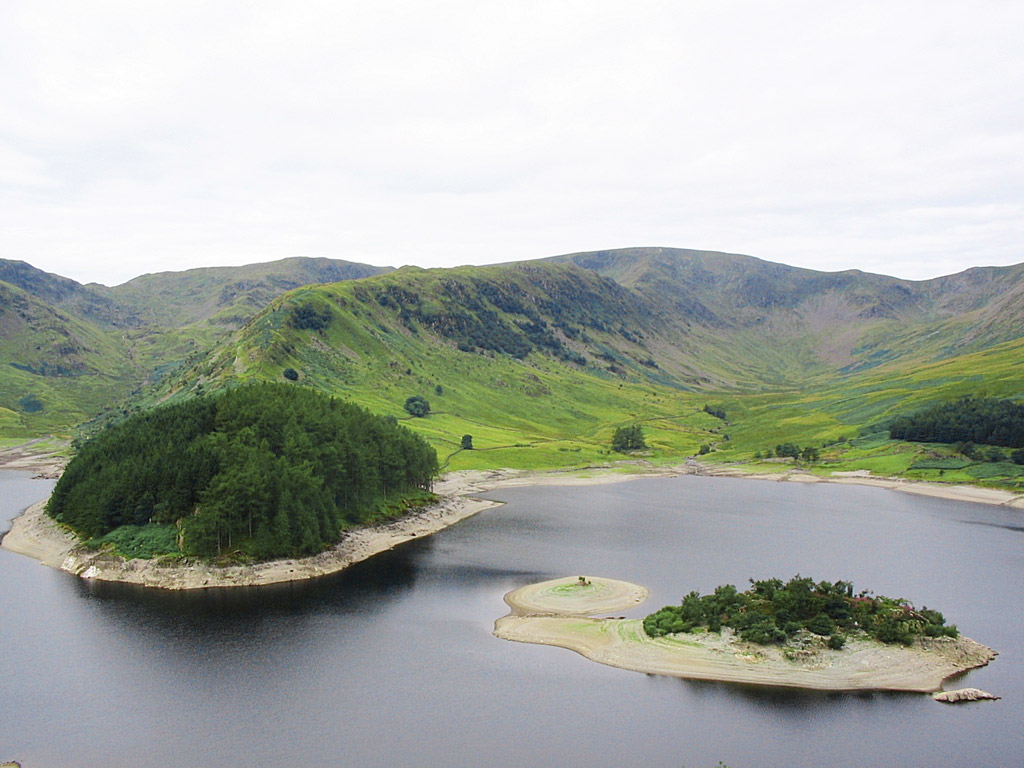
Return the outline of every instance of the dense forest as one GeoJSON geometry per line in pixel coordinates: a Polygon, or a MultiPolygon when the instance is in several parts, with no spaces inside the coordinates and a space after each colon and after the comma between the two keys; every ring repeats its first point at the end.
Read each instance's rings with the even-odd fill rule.
{"type": "Polygon", "coordinates": [[[941,613],[925,608],[918,610],[906,601],[862,592],[855,596],[852,583],[844,581],[815,583],[811,578],[796,576],[786,583],[776,578],[760,581],[751,580],[751,588],[741,593],[732,585],[718,586],[712,594],[702,596],[696,591],[689,592],[679,606],[667,606],[645,618],[643,624],[648,636],[655,637],[702,628],[717,632],[725,625],[737,631],[743,640],[760,644],[780,644],[803,630],[829,638],[829,646],[837,649],[843,646],[848,633],[858,631],[883,642],[909,644],[918,636],[958,636],[956,626],[947,626],[941,613]]]}
{"type": "Polygon", "coordinates": [[[957,400],[937,404],[908,415],[897,417],[890,426],[890,438],[918,442],[955,443],[971,443],[1019,448],[1024,448],[1024,404],[1018,404],[1006,399],[965,397],[957,400]]]}
{"type": "Polygon", "coordinates": [[[424,495],[438,469],[436,453],[423,439],[392,421],[310,390],[286,384],[258,384],[153,410],[109,427],[81,447],[56,485],[46,511],[87,538],[122,541],[145,529],[184,554],[210,557],[233,551],[259,559],[315,553],[337,540],[345,526],[373,519],[384,506],[400,507],[403,500],[424,495]]]}

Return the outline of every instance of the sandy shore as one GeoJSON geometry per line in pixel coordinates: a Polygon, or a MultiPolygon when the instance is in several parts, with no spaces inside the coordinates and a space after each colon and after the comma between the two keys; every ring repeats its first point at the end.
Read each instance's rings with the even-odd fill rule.
{"type": "Polygon", "coordinates": [[[40,449],[45,444],[53,444],[52,439],[44,438],[36,438],[19,445],[0,450],[0,469],[32,471],[39,477],[54,479],[58,478],[68,460],[65,454],[68,445],[66,441],[57,443],[57,448],[49,451],[40,449]]]}
{"type": "Polygon", "coordinates": [[[760,473],[741,465],[702,465],[693,473],[708,476],[731,477],[782,482],[815,483],[821,482],[875,487],[944,499],[1013,507],[1024,509],[1024,494],[1005,490],[966,485],[954,485],[908,480],[904,478],[875,476],[866,470],[835,472],[830,476],[822,476],[800,469],[790,469],[777,473],[760,473]]]}
{"type": "MultiPolygon", "coordinates": [[[[643,462],[626,462],[575,470],[540,472],[517,470],[463,471],[448,473],[433,486],[440,497],[439,503],[385,525],[352,530],[337,546],[315,556],[242,566],[217,567],[204,563],[179,564],[162,566],[153,561],[123,559],[79,550],[74,537],[43,514],[42,504],[34,505],[13,522],[12,529],[0,543],[4,548],[31,556],[50,566],[60,568],[85,578],[125,582],[169,589],[189,589],[234,586],[252,586],[313,578],[333,573],[411,539],[429,535],[499,503],[471,497],[476,494],[507,487],[589,485],[619,482],[647,477],[672,477],[687,474],[793,482],[829,482],[867,485],[935,497],[1024,508],[1024,495],[972,486],[949,486],[873,477],[864,472],[842,473],[825,478],[796,469],[774,474],[756,474],[743,467],[703,464],[692,460],[677,466],[656,466],[643,462]]],[[[59,465],[37,458],[35,469],[59,470],[59,465]]]]}
{"type": "Polygon", "coordinates": [[[850,639],[845,649],[836,651],[817,645],[791,653],[788,659],[782,649],[741,642],[727,627],[720,635],[708,632],[674,635],[656,639],[646,636],[640,619],[592,618],[587,615],[632,608],[646,597],[646,588],[615,580],[589,577],[590,585],[580,585],[576,576],[521,587],[505,596],[512,612],[496,621],[494,634],[502,639],[564,647],[598,663],[651,674],[759,685],[830,690],[883,690],[925,692],[939,691],[946,679],[991,661],[996,653],[968,638],[923,639],[910,648],[886,645],[869,639],[850,639]]]}

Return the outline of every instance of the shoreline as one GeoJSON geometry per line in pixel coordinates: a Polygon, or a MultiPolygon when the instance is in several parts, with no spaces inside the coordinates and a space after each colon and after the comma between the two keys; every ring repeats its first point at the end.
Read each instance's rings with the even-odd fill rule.
{"type": "MultiPolygon", "coordinates": [[[[687,475],[809,483],[819,482],[869,486],[951,500],[981,503],[1024,509],[1024,494],[972,486],[954,486],[873,476],[866,472],[842,473],[826,478],[799,469],[770,474],[751,472],[736,466],[703,464],[690,460],[684,464],[664,466],[630,463],[551,471],[507,470],[465,470],[448,473],[435,483],[434,489],[440,498],[437,503],[385,524],[351,529],[338,544],[317,555],[238,566],[216,567],[207,563],[160,565],[148,560],[128,560],[107,554],[78,551],[78,540],[43,513],[44,501],[32,505],[12,521],[11,529],[0,542],[3,548],[38,559],[41,563],[89,579],[137,584],[149,587],[175,590],[263,585],[314,578],[332,574],[412,539],[432,534],[503,502],[471,497],[503,488],[531,486],[578,486],[621,482],[650,477],[675,477],[687,475]]],[[[32,469],[50,470],[44,477],[59,471],[60,465],[40,461],[32,469]]],[[[28,469],[8,464],[0,469],[28,469]]]]}
{"type": "Polygon", "coordinates": [[[997,653],[969,638],[920,638],[912,647],[892,646],[868,639],[851,638],[841,651],[814,646],[787,654],[780,648],[742,642],[727,628],[718,634],[708,632],[679,634],[653,639],[645,633],[641,619],[594,618],[592,614],[633,608],[648,596],[646,588],[616,580],[595,578],[584,585],[568,577],[520,587],[504,596],[511,613],[496,620],[493,634],[501,639],[566,648],[598,663],[638,672],[699,680],[829,691],[894,691],[924,693],[941,692],[944,681],[989,663],[997,653]]]}

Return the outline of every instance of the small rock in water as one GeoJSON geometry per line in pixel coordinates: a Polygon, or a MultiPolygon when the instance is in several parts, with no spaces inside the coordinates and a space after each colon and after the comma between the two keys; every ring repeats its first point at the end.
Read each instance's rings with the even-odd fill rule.
{"type": "Polygon", "coordinates": [[[965,688],[956,690],[939,692],[933,694],[933,699],[937,701],[949,703],[957,703],[970,701],[989,700],[997,700],[1001,698],[976,688],[965,688]]]}

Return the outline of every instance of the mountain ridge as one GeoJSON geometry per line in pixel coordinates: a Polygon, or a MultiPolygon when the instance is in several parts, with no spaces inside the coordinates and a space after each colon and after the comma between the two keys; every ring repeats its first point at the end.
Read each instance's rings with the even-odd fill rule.
{"type": "MultiPolygon", "coordinates": [[[[702,445],[730,446],[723,423],[701,411],[709,397],[763,421],[770,408],[791,409],[786,436],[801,434],[820,442],[879,421],[900,404],[973,386],[1024,397],[1011,372],[1024,332],[1024,265],[973,268],[954,275],[917,282],[852,270],[823,273],[740,255],[659,247],[586,252],[482,267],[396,269],[302,259],[264,264],[245,274],[224,267],[140,276],[107,293],[86,285],[84,294],[58,279],[49,288],[67,318],[100,330],[112,378],[125,377],[125,359],[132,378],[113,387],[91,363],[96,395],[78,407],[77,419],[101,417],[94,426],[132,411],[254,380],[279,380],[287,368],[305,384],[404,420],[403,401],[413,394],[437,400],[433,416],[409,422],[442,449],[457,452],[461,435],[470,431],[484,450],[457,460],[554,465],[601,458],[607,430],[634,422],[648,423],[657,455],[689,455],[702,445]],[[94,311],[83,320],[74,314],[93,297],[122,303],[141,325],[115,328],[94,311]],[[309,277],[330,278],[345,269],[355,279],[288,287],[309,277]],[[920,387],[921,371],[937,371],[939,385],[920,387]]],[[[44,410],[71,378],[37,376],[9,365],[15,345],[0,332],[0,377],[20,376],[0,404],[0,433],[71,427],[72,411],[50,420],[17,406],[37,382],[44,410]]],[[[749,441],[754,433],[739,422],[728,431],[749,441]]]]}

